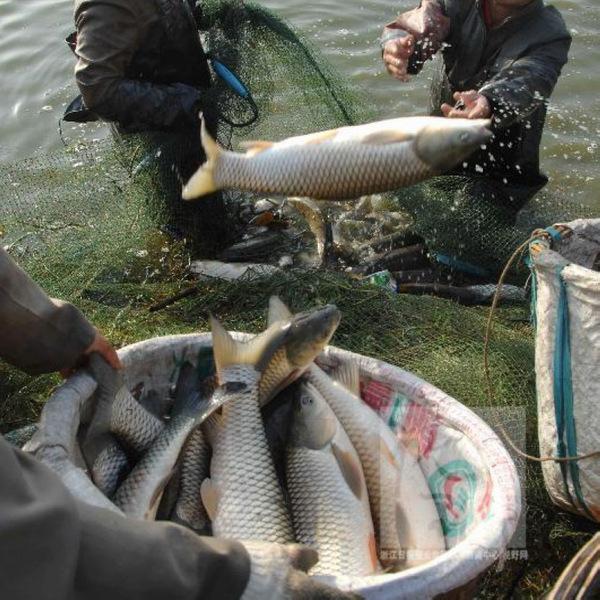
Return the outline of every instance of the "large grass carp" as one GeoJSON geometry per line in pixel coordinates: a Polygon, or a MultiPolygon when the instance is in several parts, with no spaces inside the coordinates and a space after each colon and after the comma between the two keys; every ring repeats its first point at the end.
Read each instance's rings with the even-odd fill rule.
{"type": "Polygon", "coordinates": [[[181,397],[180,402],[175,402],[169,422],[139,461],[116,492],[114,499],[116,505],[128,516],[143,519],[154,519],[165,487],[170,479],[182,449],[192,430],[202,422],[207,415],[201,410],[206,401],[197,390],[181,397]]]}
{"type": "Polygon", "coordinates": [[[269,447],[261,414],[261,400],[269,399],[278,391],[302,374],[331,338],[339,322],[339,312],[332,306],[273,322],[265,332],[246,343],[235,341],[215,319],[211,319],[214,355],[219,386],[214,395],[225,397],[220,414],[214,414],[203,428],[212,449],[210,476],[203,482],[201,490],[203,502],[211,519],[213,532],[216,536],[259,540],[267,542],[290,543],[294,541],[291,522],[269,447]]]}
{"type": "MultiPolygon", "coordinates": [[[[171,516],[171,520],[184,525],[202,535],[210,533],[210,521],[208,515],[201,499],[201,486],[204,479],[209,476],[210,458],[211,450],[201,427],[197,427],[190,435],[183,450],[181,460],[181,470],[177,496],[171,516]]],[[[205,396],[213,396],[216,384],[216,377],[209,377],[202,382],[203,392],[205,396]]]]}
{"type": "Polygon", "coordinates": [[[222,189],[234,189],[258,193],[337,200],[357,198],[369,194],[388,191],[411,185],[451,169],[490,139],[489,120],[448,119],[440,117],[411,117],[394,119],[289,138],[277,143],[259,141],[246,143],[247,152],[243,154],[227,151],[220,147],[210,135],[202,121],[201,138],[207,160],[183,187],[182,197],[188,201],[222,189]]]}
{"type": "Polygon", "coordinates": [[[310,383],[302,382],[300,392],[294,402],[294,416],[287,456],[287,483],[291,500],[293,524],[297,542],[317,550],[320,562],[312,569],[311,574],[367,576],[376,572],[379,566],[367,487],[359,459],[348,437],[331,409],[316,389],[310,383]]]}
{"type": "MultiPolygon", "coordinates": [[[[342,425],[356,450],[363,468],[367,484],[380,561],[384,567],[393,568],[410,565],[427,559],[445,550],[445,543],[440,524],[439,516],[425,478],[416,458],[407,451],[401,453],[398,441],[392,432],[372,409],[363,403],[356,393],[352,393],[348,388],[358,391],[358,369],[349,363],[339,374],[345,385],[335,381],[316,365],[312,364],[306,373],[306,377],[325,399],[342,425]],[[414,560],[406,560],[410,556],[423,556],[414,560]]],[[[290,316],[290,311],[278,298],[274,297],[270,300],[269,320],[274,322],[290,316]]]]}
{"type": "Polygon", "coordinates": [[[116,395],[113,408],[111,422],[111,430],[128,449],[137,455],[143,454],[158,436],[165,426],[165,422],[146,408],[123,386],[116,395]]]}

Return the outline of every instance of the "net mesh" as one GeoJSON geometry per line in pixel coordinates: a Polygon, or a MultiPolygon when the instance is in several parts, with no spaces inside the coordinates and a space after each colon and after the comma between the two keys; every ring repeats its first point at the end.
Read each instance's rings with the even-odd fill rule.
{"type": "MultiPolygon", "coordinates": [[[[439,298],[395,295],[329,271],[285,270],[270,278],[243,279],[232,284],[212,279],[199,285],[199,293],[164,310],[149,314],[149,306],[188,287],[189,246],[159,230],[165,191],[160,179],[164,174],[152,160],[163,145],[134,137],[73,144],[58,154],[38,156],[20,163],[0,166],[0,230],[4,247],[50,295],[74,302],[117,346],[160,335],[206,330],[209,309],[231,329],[259,332],[265,325],[265,311],[270,294],[277,293],[296,310],[333,301],[344,315],[333,344],[381,359],[418,374],[469,406],[487,405],[482,365],[486,309],[464,307],[439,298]]],[[[205,41],[210,52],[225,61],[251,89],[261,117],[249,127],[237,128],[221,121],[219,139],[230,146],[247,137],[272,139],[367,120],[370,116],[356,96],[305,41],[271,13],[256,5],[214,0],[205,3],[205,41]]],[[[426,183],[395,195],[392,202],[412,215],[413,226],[433,249],[497,268],[528,235],[532,227],[586,214],[541,194],[525,208],[516,224],[507,221],[493,202],[475,201],[466,191],[467,181],[448,178],[426,183]]],[[[517,459],[525,473],[527,497],[528,548],[530,563],[512,562],[499,574],[489,574],[481,596],[494,597],[499,586],[538,596],[592,530],[586,522],[553,510],[545,493],[538,465],[524,465],[517,459]]],[[[537,454],[533,332],[529,323],[528,306],[516,305],[499,309],[490,357],[498,407],[523,407],[526,413],[528,451],[537,454]]],[[[0,423],[3,433],[34,421],[56,378],[51,375],[32,379],[2,364],[0,368],[0,423]]],[[[228,121],[248,121],[250,108],[220,82],[214,92],[225,109],[228,121]]],[[[240,195],[226,195],[227,227],[235,229],[240,195]]]]}

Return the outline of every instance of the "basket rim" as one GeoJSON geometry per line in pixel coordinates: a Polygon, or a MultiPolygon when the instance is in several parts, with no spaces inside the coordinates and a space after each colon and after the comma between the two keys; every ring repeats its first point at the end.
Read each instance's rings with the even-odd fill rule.
{"type": "MultiPolygon", "coordinates": [[[[483,420],[467,407],[435,386],[410,372],[380,360],[329,345],[321,356],[327,358],[351,359],[357,361],[361,371],[380,377],[403,388],[409,396],[434,408],[446,426],[454,428],[464,434],[476,448],[492,482],[492,498],[489,518],[475,527],[466,538],[433,560],[397,573],[370,576],[363,578],[322,578],[344,587],[376,598],[412,598],[425,592],[432,596],[461,587],[477,577],[500,557],[515,532],[521,511],[521,487],[516,468],[507,450],[499,438],[483,420]]],[[[159,344],[179,345],[189,343],[208,347],[213,341],[210,333],[200,332],[151,338],[123,347],[118,351],[125,368],[141,353],[151,351],[159,344]]],[[[230,332],[235,339],[248,340],[254,335],[242,332],[230,332]]]]}

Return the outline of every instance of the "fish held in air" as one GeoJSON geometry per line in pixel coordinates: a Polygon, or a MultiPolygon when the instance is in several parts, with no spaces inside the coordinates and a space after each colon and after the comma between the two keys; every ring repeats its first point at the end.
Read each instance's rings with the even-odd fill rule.
{"type": "Polygon", "coordinates": [[[303,381],[299,394],[294,402],[294,414],[287,456],[287,483],[292,505],[292,517],[296,539],[300,543],[315,549],[319,556],[319,562],[310,572],[314,575],[349,575],[361,577],[371,575],[380,569],[365,477],[357,454],[348,437],[331,409],[316,389],[309,383],[303,381]]]}
{"type": "Polygon", "coordinates": [[[490,120],[447,119],[442,117],[408,117],[375,122],[289,138],[279,142],[248,142],[246,154],[226,151],[211,137],[202,120],[201,139],[207,160],[183,187],[182,198],[191,200],[222,189],[232,189],[260,193],[336,200],[357,198],[365,195],[393,190],[408,186],[448,170],[470,155],[491,137],[490,120]]]}

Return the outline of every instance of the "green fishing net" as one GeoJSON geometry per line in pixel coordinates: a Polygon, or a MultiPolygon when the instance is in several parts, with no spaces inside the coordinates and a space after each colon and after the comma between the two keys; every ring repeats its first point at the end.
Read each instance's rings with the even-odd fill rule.
{"type": "MultiPolygon", "coordinates": [[[[160,335],[207,330],[208,310],[221,318],[229,329],[258,331],[264,328],[268,296],[277,292],[296,310],[329,302],[337,303],[344,318],[334,340],[336,345],[394,363],[423,377],[466,404],[479,408],[487,404],[482,367],[486,309],[464,307],[439,298],[397,295],[334,272],[292,269],[263,279],[245,278],[233,283],[210,279],[198,284],[197,293],[165,309],[149,313],[150,306],[192,286],[188,269],[191,247],[165,229],[165,195],[181,184],[174,170],[169,181],[169,166],[182,151],[182,141],[118,135],[94,142],[74,142],[59,153],[39,155],[16,164],[0,165],[0,242],[49,294],[75,303],[117,346],[160,335]]],[[[217,129],[222,144],[235,148],[242,139],[274,139],[366,120],[372,117],[359,97],[303,38],[272,13],[259,6],[235,1],[211,0],[204,3],[204,41],[209,52],[229,67],[250,90],[260,118],[244,128],[235,125],[252,120],[254,107],[218,79],[213,93],[224,114],[217,129]]],[[[526,207],[516,224],[508,220],[496,204],[485,199],[473,200],[466,181],[448,177],[393,194],[398,208],[411,214],[412,225],[434,253],[443,253],[496,270],[534,227],[578,215],[552,197],[540,195],[526,207]]],[[[526,580],[557,573],[587,535],[586,525],[552,509],[544,492],[539,468],[517,461],[526,472],[528,547],[533,564],[524,575],[522,563],[515,563],[489,581],[483,596],[493,597],[497,586],[531,588],[526,580]]],[[[490,354],[497,407],[520,407],[526,416],[528,451],[537,453],[533,333],[525,304],[500,308],[490,354]]],[[[53,376],[31,378],[3,365],[0,369],[0,428],[3,433],[34,421],[57,378],[53,376]]],[[[240,194],[228,193],[223,195],[223,221],[234,239],[240,205],[248,200],[240,194]]],[[[192,229],[203,236],[202,223],[192,229]]],[[[183,222],[194,217],[183,213],[183,222]]]]}

